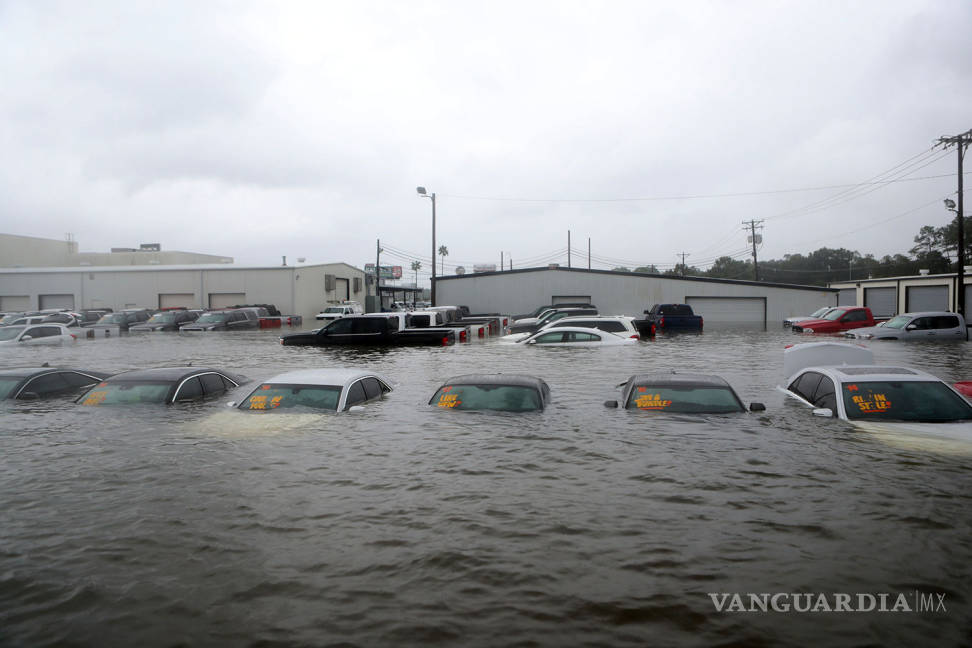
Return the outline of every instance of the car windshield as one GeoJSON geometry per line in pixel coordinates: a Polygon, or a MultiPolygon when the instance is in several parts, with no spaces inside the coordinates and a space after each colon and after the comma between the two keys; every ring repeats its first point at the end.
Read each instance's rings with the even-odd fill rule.
{"type": "Polygon", "coordinates": [[[293,408],[309,408],[336,411],[343,387],[328,385],[284,384],[265,383],[261,385],[237,407],[240,409],[250,411],[264,411],[293,408]]]}
{"type": "Polygon", "coordinates": [[[626,409],[636,409],[646,411],[661,411],[675,413],[730,413],[746,411],[732,390],[726,387],[708,386],[660,386],[648,384],[639,384],[633,390],[626,405],[626,409]]]}
{"type": "Polygon", "coordinates": [[[13,314],[9,314],[4,316],[0,319],[0,325],[4,325],[9,324],[14,321],[23,317],[23,313],[17,313],[13,314]]]}
{"type": "Polygon", "coordinates": [[[822,316],[829,311],[832,307],[823,307],[813,312],[809,317],[814,318],[818,318],[822,316]]]}
{"type": "Polygon", "coordinates": [[[88,392],[81,401],[82,405],[90,406],[147,403],[164,403],[172,386],[170,382],[147,381],[119,381],[117,382],[102,382],[88,392]]]}
{"type": "Polygon", "coordinates": [[[196,321],[198,323],[220,323],[226,321],[228,314],[226,313],[206,313],[199,317],[196,321]]]}
{"type": "Polygon", "coordinates": [[[343,313],[345,310],[341,307],[328,307],[322,312],[329,313],[343,313]]]}
{"type": "Polygon", "coordinates": [[[846,311],[842,309],[833,309],[833,310],[825,314],[821,319],[829,320],[830,321],[834,321],[841,317],[846,311]]]}
{"type": "Polygon", "coordinates": [[[19,334],[25,330],[26,326],[9,326],[5,327],[0,327],[0,341],[6,341],[15,339],[19,334]]]}
{"type": "Polygon", "coordinates": [[[882,325],[886,328],[902,329],[913,319],[909,316],[896,316],[889,320],[882,325]]]}
{"type": "Polygon", "coordinates": [[[0,399],[5,399],[10,397],[14,388],[24,379],[22,377],[10,376],[0,377],[0,399]]]}
{"type": "Polygon", "coordinates": [[[438,407],[463,410],[491,410],[517,412],[532,411],[543,409],[540,394],[536,388],[516,385],[503,385],[483,384],[481,385],[449,385],[441,387],[433,397],[430,403],[438,407]]]}
{"type": "Polygon", "coordinates": [[[919,381],[889,381],[885,382],[863,382],[843,383],[842,390],[844,403],[848,418],[854,420],[884,420],[942,422],[972,420],[972,405],[941,382],[919,381]]]}
{"type": "Polygon", "coordinates": [[[152,316],[146,323],[149,324],[164,324],[171,323],[175,322],[176,315],[172,313],[160,313],[152,316]]]}
{"type": "Polygon", "coordinates": [[[113,313],[111,314],[107,314],[103,316],[98,320],[97,324],[121,324],[126,322],[126,317],[124,313],[113,313]]]}

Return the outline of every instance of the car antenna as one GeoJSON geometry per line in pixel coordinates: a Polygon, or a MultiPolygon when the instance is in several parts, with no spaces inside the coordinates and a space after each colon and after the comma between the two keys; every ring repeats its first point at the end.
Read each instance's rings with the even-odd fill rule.
{"type": "Polygon", "coordinates": [[[49,362],[45,362],[40,366],[45,367],[50,367],[50,366],[49,362]]]}
{"type": "Polygon", "coordinates": [[[193,365],[192,361],[190,361],[185,365],[189,367],[193,366],[193,365]]]}

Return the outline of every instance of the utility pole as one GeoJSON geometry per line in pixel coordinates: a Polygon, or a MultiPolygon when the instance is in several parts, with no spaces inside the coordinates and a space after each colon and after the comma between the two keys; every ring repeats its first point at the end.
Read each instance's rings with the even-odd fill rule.
{"type": "Polygon", "coordinates": [[[743,221],[743,226],[748,225],[751,233],[748,239],[752,244],[752,254],[754,262],[754,280],[759,281],[758,263],[757,254],[757,244],[762,242],[762,235],[756,233],[757,226],[761,231],[763,221],[754,219],[747,222],[743,221]]]}
{"type": "Polygon", "coordinates": [[[571,268],[571,234],[569,229],[568,231],[568,250],[567,248],[568,256],[568,268],[571,268]]]}
{"type": "Polygon", "coordinates": [[[591,267],[591,240],[589,236],[588,241],[588,268],[590,271],[591,267]]]}
{"type": "Polygon", "coordinates": [[[685,272],[686,265],[685,262],[685,257],[691,255],[688,253],[683,253],[677,253],[676,256],[682,256],[681,270],[680,272],[681,276],[684,276],[685,272]]]}
{"type": "Polygon", "coordinates": [[[500,271],[502,272],[504,269],[504,252],[501,251],[501,256],[500,271]]]}
{"type": "Polygon", "coordinates": [[[964,274],[965,258],[963,190],[963,161],[965,151],[972,141],[972,130],[952,137],[943,137],[938,140],[946,148],[951,145],[956,145],[958,156],[958,176],[957,201],[955,210],[957,219],[957,273],[956,300],[956,313],[965,316],[965,295],[964,274]]]}
{"type": "Polygon", "coordinates": [[[380,284],[380,254],[382,250],[380,247],[380,239],[376,239],[376,253],[375,276],[375,291],[377,307],[379,313],[382,310],[379,286],[380,284]]]}

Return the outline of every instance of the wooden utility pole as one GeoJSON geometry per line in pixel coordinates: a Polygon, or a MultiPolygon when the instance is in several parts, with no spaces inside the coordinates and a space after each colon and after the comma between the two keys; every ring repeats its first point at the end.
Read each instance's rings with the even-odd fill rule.
{"type": "Polygon", "coordinates": [[[752,244],[752,254],[754,262],[754,280],[759,281],[757,250],[757,243],[761,243],[762,239],[762,235],[756,233],[757,227],[762,230],[762,220],[757,221],[756,219],[747,222],[743,222],[743,225],[748,225],[751,233],[749,239],[752,244]]]}
{"type": "Polygon", "coordinates": [[[943,137],[938,141],[946,148],[951,145],[955,145],[958,153],[958,176],[957,199],[955,209],[957,220],[957,260],[956,313],[960,314],[965,318],[965,294],[964,275],[965,259],[963,185],[963,164],[964,154],[972,139],[972,130],[952,137],[943,137]]]}

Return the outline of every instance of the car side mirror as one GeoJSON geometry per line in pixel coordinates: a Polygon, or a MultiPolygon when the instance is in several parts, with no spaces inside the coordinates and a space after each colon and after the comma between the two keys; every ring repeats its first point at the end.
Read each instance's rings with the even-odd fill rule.
{"type": "Polygon", "coordinates": [[[23,400],[39,400],[39,394],[32,392],[22,392],[18,397],[18,399],[23,400]]]}
{"type": "Polygon", "coordinates": [[[766,409],[765,404],[757,402],[752,402],[749,407],[750,411],[756,412],[757,411],[765,411],[766,409]]]}
{"type": "Polygon", "coordinates": [[[19,340],[23,342],[25,341],[28,341],[33,339],[33,336],[28,335],[25,335],[19,340]]]}
{"type": "Polygon", "coordinates": [[[905,330],[910,331],[916,330],[918,327],[914,324],[910,324],[905,327],[905,330]]]}
{"type": "Polygon", "coordinates": [[[618,408],[618,401],[614,400],[607,400],[605,401],[604,402],[604,406],[608,408],[618,408]]]}
{"type": "Polygon", "coordinates": [[[360,412],[365,410],[366,409],[362,406],[358,405],[354,405],[349,407],[345,410],[348,412],[360,412]]]}
{"type": "Polygon", "coordinates": [[[532,345],[536,344],[536,340],[529,340],[531,341],[527,341],[526,344],[531,345],[532,345]]]}
{"type": "Polygon", "coordinates": [[[234,401],[229,401],[231,402],[226,403],[226,406],[230,408],[236,407],[238,404],[238,403],[234,401]]]}
{"type": "Polygon", "coordinates": [[[826,418],[830,418],[834,416],[834,414],[832,410],[828,408],[816,408],[811,412],[814,416],[826,418]]]}

